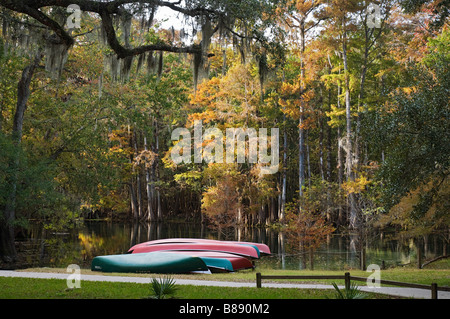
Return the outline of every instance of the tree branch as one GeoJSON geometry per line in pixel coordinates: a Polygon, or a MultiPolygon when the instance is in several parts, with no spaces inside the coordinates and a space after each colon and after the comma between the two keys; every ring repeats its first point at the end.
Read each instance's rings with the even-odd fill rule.
{"type": "Polygon", "coordinates": [[[72,37],[55,21],[51,19],[35,7],[29,6],[25,3],[29,2],[32,3],[35,1],[24,1],[4,0],[0,0],[0,4],[9,9],[18,12],[23,13],[35,19],[41,23],[46,26],[57,34],[61,41],[69,47],[73,45],[74,41],[72,37]]]}
{"type": "Polygon", "coordinates": [[[78,5],[81,10],[91,12],[98,13],[102,20],[102,25],[107,37],[108,44],[121,59],[131,56],[135,56],[150,51],[164,51],[178,53],[185,53],[196,54],[201,53],[201,47],[197,45],[192,45],[187,47],[181,46],[175,46],[162,43],[141,46],[133,48],[126,48],[119,43],[113,24],[111,16],[114,14],[122,15],[126,11],[119,7],[127,4],[136,3],[147,4],[155,6],[163,6],[192,17],[205,14],[220,16],[220,13],[204,8],[198,8],[190,9],[179,7],[179,3],[155,0],[118,0],[107,2],[101,2],[90,0],[0,0],[0,5],[11,10],[29,15],[56,33],[62,42],[68,46],[74,45],[74,38],[67,33],[63,27],[40,11],[39,8],[48,6],[67,7],[72,4],[78,5]]]}
{"type": "Polygon", "coordinates": [[[163,51],[181,53],[201,53],[201,47],[197,45],[193,45],[188,47],[181,47],[173,46],[162,43],[142,46],[130,49],[128,49],[121,45],[118,40],[115,32],[111,17],[107,12],[102,12],[101,16],[103,28],[106,34],[108,44],[114,51],[120,59],[130,56],[134,56],[150,51],[163,51]]]}

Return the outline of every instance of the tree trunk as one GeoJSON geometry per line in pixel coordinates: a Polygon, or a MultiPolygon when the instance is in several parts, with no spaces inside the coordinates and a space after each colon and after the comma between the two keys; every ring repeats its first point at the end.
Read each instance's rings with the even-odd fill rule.
{"type": "MultiPolygon", "coordinates": [[[[353,166],[352,138],[351,119],[351,113],[350,90],[350,82],[347,58],[347,35],[344,29],[343,38],[343,58],[345,78],[345,88],[346,122],[346,176],[348,181],[353,181],[354,179],[352,170],[353,166]]],[[[356,228],[356,215],[355,198],[354,193],[350,193],[348,197],[350,209],[350,228],[356,228]]],[[[345,21],[342,26],[345,28],[345,21]]]]}
{"type": "Polygon", "coordinates": [[[360,148],[359,137],[361,126],[361,115],[360,117],[361,110],[361,106],[363,102],[365,95],[365,82],[366,78],[367,68],[369,53],[368,40],[369,42],[369,34],[366,26],[365,35],[365,47],[364,51],[363,62],[360,79],[360,90],[358,98],[358,103],[356,124],[355,145],[355,167],[359,169],[360,159],[360,148]]]}
{"type": "MultiPolygon", "coordinates": [[[[162,219],[162,210],[161,205],[160,190],[160,186],[159,184],[156,190],[157,210],[157,218],[160,222],[162,219]]],[[[155,140],[156,149],[155,153],[159,155],[159,130],[157,121],[155,121],[155,136],[156,142],[155,140]]],[[[159,183],[159,167],[158,156],[155,160],[156,165],[155,166],[156,174],[156,178],[159,183]]]]}
{"type": "MultiPolygon", "coordinates": [[[[279,220],[282,224],[284,222],[285,214],[286,199],[287,169],[287,143],[286,120],[286,113],[284,112],[285,108],[285,105],[283,108],[283,158],[282,181],[282,186],[280,202],[280,207],[279,220]]],[[[284,70],[283,72],[283,82],[285,81],[284,70]]]]}
{"type": "MultiPolygon", "coordinates": [[[[343,159],[342,148],[343,148],[341,143],[342,137],[341,128],[338,124],[337,131],[338,148],[337,151],[337,163],[338,173],[337,171],[339,189],[340,189],[343,181],[344,171],[344,163],[343,159]]],[[[338,83],[337,92],[337,108],[339,109],[341,108],[340,101],[341,88],[339,84],[338,83]]],[[[338,216],[338,223],[339,225],[343,223],[343,211],[342,207],[339,207],[338,216]]],[[[340,66],[339,68],[339,75],[340,73],[340,66]]]]}
{"type": "MultiPolygon", "coordinates": [[[[284,222],[285,214],[286,199],[287,177],[287,133],[285,128],[284,127],[283,146],[283,161],[282,182],[281,202],[281,206],[279,218],[280,222],[284,222]]],[[[285,119],[285,114],[284,117],[285,119]]]]}
{"type": "MultiPolygon", "coordinates": [[[[146,182],[147,202],[147,210],[148,208],[147,217],[147,221],[151,222],[156,220],[155,212],[152,208],[152,202],[153,198],[151,190],[150,169],[147,165],[146,167],[146,182]]],[[[147,140],[147,139],[144,135],[144,147],[146,151],[148,151],[147,140]]]]}
{"type": "MultiPolygon", "coordinates": [[[[132,167],[132,171],[133,173],[131,177],[130,178],[129,184],[130,200],[131,210],[132,216],[134,220],[137,220],[139,216],[138,211],[138,202],[136,196],[136,192],[134,186],[134,179],[133,177],[135,172],[135,168],[133,162],[133,156],[131,153],[129,157],[129,162],[132,167]]],[[[133,141],[133,134],[135,134],[131,132],[131,128],[129,124],[128,126],[129,145],[131,146],[134,144],[133,141]]]]}
{"type": "Polygon", "coordinates": [[[299,198],[301,198],[303,194],[303,188],[304,184],[305,172],[304,173],[305,168],[304,143],[304,130],[303,125],[304,115],[303,117],[304,105],[303,107],[304,102],[303,93],[305,72],[304,63],[303,58],[304,60],[305,42],[305,26],[303,20],[300,27],[301,39],[301,80],[300,89],[301,99],[300,103],[299,130],[299,198]]]}
{"type": "MultiPolygon", "coordinates": [[[[138,206],[137,208],[138,212],[138,219],[141,219],[143,216],[143,202],[142,198],[141,179],[141,169],[140,165],[137,166],[136,183],[137,200],[138,206]]],[[[135,154],[138,154],[138,135],[136,132],[134,135],[134,142],[135,154]]]]}
{"type": "MultiPolygon", "coordinates": [[[[318,118],[319,138],[319,170],[321,178],[321,182],[325,180],[324,149],[323,146],[324,134],[325,118],[322,116],[318,118]]],[[[324,92],[323,94],[324,89],[322,85],[321,84],[320,91],[320,99],[324,105],[325,98],[324,100],[324,92]]]]}
{"type": "Polygon", "coordinates": [[[133,218],[135,221],[138,220],[138,204],[137,200],[136,195],[133,184],[133,179],[131,179],[129,184],[130,198],[131,209],[133,218]]]}
{"type": "MultiPolygon", "coordinates": [[[[12,174],[7,178],[10,186],[9,188],[10,192],[3,210],[3,216],[0,216],[0,258],[6,262],[15,262],[17,255],[14,242],[15,238],[14,233],[14,228],[13,224],[15,220],[16,195],[17,189],[17,175],[16,173],[19,167],[19,154],[17,153],[13,156],[10,166],[12,166],[12,174]]],[[[35,70],[42,58],[41,53],[38,53],[32,63],[23,70],[21,78],[18,84],[18,94],[12,132],[13,141],[17,148],[16,151],[17,152],[21,142],[22,137],[23,123],[28,100],[30,95],[30,85],[35,70]]]]}

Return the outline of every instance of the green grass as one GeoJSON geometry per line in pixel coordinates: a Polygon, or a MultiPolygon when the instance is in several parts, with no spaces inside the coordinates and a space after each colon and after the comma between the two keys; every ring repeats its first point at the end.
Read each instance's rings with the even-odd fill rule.
{"type": "MultiPolygon", "coordinates": [[[[207,280],[225,281],[246,282],[251,282],[256,284],[256,272],[260,272],[264,275],[344,275],[345,272],[350,272],[351,276],[364,277],[368,277],[371,273],[357,269],[333,271],[321,270],[285,270],[263,269],[256,268],[256,271],[248,270],[231,273],[199,274],[173,275],[174,278],[184,279],[207,280]]],[[[390,268],[386,270],[381,270],[381,279],[397,281],[409,283],[414,283],[430,285],[432,283],[436,283],[440,286],[450,286],[450,267],[446,267],[447,261],[443,260],[440,268],[436,263],[434,268],[428,267],[424,269],[417,269],[412,266],[404,267],[390,268]]],[[[139,276],[146,277],[154,277],[154,275],[148,274],[120,273],[103,273],[82,269],[82,274],[113,276],[115,275],[122,276],[130,276],[135,277],[139,276]]],[[[275,282],[312,283],[321,283],[330,284],[335,281],[339,284],[344,284],[343,280],[306,280],[302,281],[298,280],[269,280],[275,282]]],[[[67,274],[66,269],[62,268],[30,268],[23,271],[54,272],[67,274]]],[[[269,282],[267,279],[262,282],[269,282]]],[[[361,281],[360,285],[365,284],[361,281]]]]}
{"type": "MultiPolygon", "coordinates": [[[[7,298],[39,298],[52,299],[57,298],[86,299],[103,298],[136,299],[148,298],[151,294],[151,284],[96,282],[82,281],[82,289],[67,289],[66,280],[48,279],[4,278],[0,277],[0,299],[7,298]]],[[[268,299],[315,299],[332,298],[336,295],[334,290],[310,289],[262,288],[242,288],[191,286],[179,285],[175,297],[189,299],[257,299],[261,298],[268,299]]],[[[256,283],[256,272],[260,272],[264,275],[342,275],[348,271],[352,276],[367,277],[372,273],[358,270],[325,271],[319,270],[315,271],[305,270],[284,270],[262,269],[257,268],[256,271],[242,271],[234,273],[172,275],[176,279],[185,279],[248,282],[256,283]]],[[[427,284],[436,283],[440,286],[450,286],[450,270],[448,266],[448,259],[425,269],[417,269],[412,266],[393,268],[381,271],[381,279],[412,283],[427,284]]],[[[263,284],[269,282],[318,283],[331,284],[335,282],[339,285],[344,285],[343,280],[263,280],[263,284]]],[[[81,273],[86,275],[91,274],[109,276],[127,276],[158,277],[158,274],[120,274],[116,273],[108,274],[82,269],[81,273]]],[[[23,270],[27,271],[54,272],[67,274],[66,269],[60,268],[35,268],[23,270]]],[[[370,294],[370,298],[396,298],[383,295],[370,294]]],[[[358,282],[359,286],[364,286],[365,282],[358,282]]]]}
{"type": "MultiPolygon", "coordinates": [[[[152,293],[150,284],[96,282],[82,281],[80,289],[67,289],[66,280],[54,279],[14,278],[4,277],[0,277],[0,299],[144,299],[150,297],[152,293]]],[[[242,288],[178,285],[175,295],[176,298],[185,299],[321,299],[334,298],[335,294],[335,290],[309,289],[267,288],[242,288]]],[[[395,299],[397,298],[376,294],[369,294],[369,298],[382,299],[390,298],[395,299]]]]}

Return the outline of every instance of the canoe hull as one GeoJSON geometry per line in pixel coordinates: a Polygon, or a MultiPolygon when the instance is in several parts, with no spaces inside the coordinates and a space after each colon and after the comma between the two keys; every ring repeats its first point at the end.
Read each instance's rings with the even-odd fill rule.
{"type": "Polygon", "coordinates": [[[91,270],[95,271],[110,272],[125,272],[138,273],[142,272],[151,273],[162,273],[166,274],[183,273],[187,273],[195,271],[208,271],[208,268],[202,258],[185,255],[179,255],[161,252],[151,252],[153,253],[137,254],[128,254],[114,255],[98,256],[93,259],[91,265],[91,270]]]}
{"type": "Polygon", "coordinates": [[[258,248],[253,246],[233,244],[213,243],[162,243],[164,244],[146,245],[141,245],[141,244],[133,246],[129,251],[133,254],[139,253],[143,253],[159,251],[207,251],[218,252],[231,253],[233,254],[251,258],[259,258],[260,254],[258,248]]]}
{"type": "Polygon", "coordinates": [[[212,272],[223,271],[236,271],[244,269],[250,269],[254,268],[253,263],[247,258],[239,256],[232,254],[218,252],[200,251],[167,251],[167,253],[175,253],[198,257],[205,261],[205,262],[208,267],[212,272]],[[219,264],[224,263],[227,265],[228,263],[231,263],[231,267],[224,267],[219,264]],[[217,259],[227,260],[229,262],[222,262],[217,259]]]}
{"type": "Polygon", "coordinates": [[[270,255],[271,253],[270,248],[266,244],[260,243],[251,242],[231,241],[223,241],[207,239],[185,238],[169,238],[165,239],[162,239],[144,242],[136,245],[134,247],[153,245],[157,244],[178,243],[211,243],[228,244],[232,244],[249,245],[256,246],[259,250],[261,254],[266,255],[270,255]]]}

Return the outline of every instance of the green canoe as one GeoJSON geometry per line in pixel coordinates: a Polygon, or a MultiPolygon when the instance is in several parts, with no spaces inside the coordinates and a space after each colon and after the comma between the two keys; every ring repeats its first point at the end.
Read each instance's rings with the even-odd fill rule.
{"type": "Polygon", "coordinates": [[[203,260],[211,272],[233,272],[234,270],[231,262],[228,260],[224,258],[201,257],[200,257],[203,260]]]}
{"type": "Polygon", "coordinates": [[[93,259],[91,265],[91,270],[95,271],[110,272],[127,272],[172,273],[186,273],[194,271],[208,271],[208,268],[205,263],[201,258],[186,255],[160,252],[150,252],[152,253],[129,254],[98,256],[93,259]]]}

